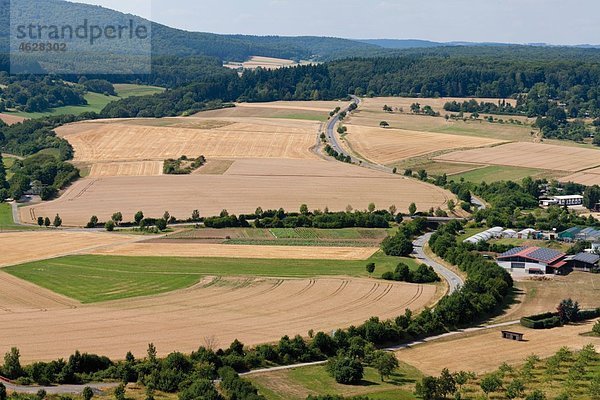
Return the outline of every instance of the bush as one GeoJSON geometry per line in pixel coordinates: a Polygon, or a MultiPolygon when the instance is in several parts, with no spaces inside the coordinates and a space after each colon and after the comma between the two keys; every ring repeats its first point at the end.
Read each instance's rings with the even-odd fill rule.
{"type": "Polygon", "coordinates": [[[111,220],[109,220],[109,221],[105,223],[105,230],[109,232],[110,232],[114,231],[115,227],[115,222],[111,220]]]}
{"type": "Polygon", "coordinates": [[[403,257],[410,255],[413,251],[413,245],[410,239],[402,235],[398,234],[395,236],[386,238],[382,243],[381,247],[385,254],[391,256],[403,257]]]}
{"type": "Polygon", "coordinates": [[[600,321],[593,326],[592,332],[598,336],[600,336],[600,321]]]}
{"type": "Polygon", "coordinates": [[[349,357],[342,357],[334,357],[330,359],[327,365],[327,369],[331,376],[339,383],[348,385],[357,384],[362,380],[364,373],[364,369],[360,361],[349,357]]]}
{"type": "Polygon", "coordinates": [[[533,329],[548,329],[560,326],[562,325],[559,318],[558,318],[557,314],[548,312],[549,313],[545,313],[521,318],[521,325],[528,328],[533,329]]]}

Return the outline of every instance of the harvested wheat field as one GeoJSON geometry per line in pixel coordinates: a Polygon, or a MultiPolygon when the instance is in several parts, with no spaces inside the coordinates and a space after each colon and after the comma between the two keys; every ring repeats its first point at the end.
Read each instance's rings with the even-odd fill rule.
{"type": "Polygon", "coordinates": [[[194,117],[222,119],[223,118],[272,118],[298,120],[308,120],[325,121],[329,118],[329,113],[338,107],[343,108],[350,104],[346,101],[277,101],[266,103],[236,103],[235,107],[200,112],[194,115],[194,117]]]}
{"type": "Polygon", "coordinates": [[[532,142],[537,138],[532,132],[531,124],[536,121],[517,116],[493,116],[497,118],[502,118],[506,123],[490,123],[484,120],[484,114],[477,120],[445,119],[442,107],[438,107],[432,104],[444,103],[446,99],[442,102],[438,99],[421,99],[388,97],[386,98],[364,99],[358,110],[352,113],[351,117],[346,120],[344,124],[379,128],[380,121],[385,121],[390,124],[390,128],[417,131],[440,133],[460,136],[479,137],[503,141],[519,141],[532,142]],[[414,102],[418,102],[423,106],[428,104],[441,113],[440,118],[414,114],[410,111],[410,105],[414,102]],[[390,113],[382,111],[385,104],[396,110],[390,113]],[[507,122],[511,119],[519,120],[520,124],[507,122]]]}
{"type": "Polygon", "coordinates": [[[163,171],[163,161],[140,161],[138,162],[118,162],[96,163],[92,165],[90,172],[88,176],[93,177],[120,176],[151,176],[162,175],[163,171]]]}
{"type": "Polygon", "coordinates": [[[502,143],[502,141],[491,139],[426,132],[397,129],[386,129],[352,125],[348,125],[348,134],[344,136],[343,145],[353,151],[372,162],[385,165],[395,163],[410,158],[445,150],[480,147],[502,143]]]}
{"type": "Polygon", "coordinates": [[[438,111],[442,114],[445,112],[443,108],[446,103],[449,102],[455,101],[461,104],[466,101],[474,99],[479,103],[483,102],[496,104],[503,101],[509,104],[516,105],[516,100],[512,99],[485,98],[456,98],[450,97],[428,98],[400,97],[376,97],[372,98],[364,98],[361,108],[371,111],[382,111],[385,104],[394,110],[399,109],[403,109],[404,112],[411,112],[410,106],[414,103],[419,103],[423,107],[429,105],[436,111],[438,111]]]}
{"type": "Polygon", "coordinates": [[[10,114],[0,113],[0,119],[8,125],[12,125],[21,122],[23,122],[26,118],[15,115],[10,114]]]}
{"type": "Polygon", "coordinates": [[[4,267],[21,263],[51,258],[84,251],[89,251],[93,249],[139,240],[142,238],[125,235],[90,232],[75,232],[53,231],[37,231],[6,233],[0,233],[0,246],[3,256],[0,262],[0,267],[4,267]]]}
{"type": "Polygon", "coordinates": [[[70,125],[65,129],[57,129],[57,134],[69,141],[75,151],[74,162],[96,162],[117,161],[121,162],[154,160],[161,161],[170,158],[178,158],[182,156],[195,157],[203,155],[207,158],[248,157],[263,158],[316,158],[309,150],[315,146],[319,123],[308,121],[293,121],[266,119],[244,119],[225,126],[218,126],[212,129],[183,128],[175,126],[143,126],[141,121],[136,123],[83,123],[70,125]]]}
{"type": "Polygon", "coordinates": [[[291,110],[318,111],[327,114],[338,107],[342,108],[350,103],[343,101],[273,101],[275,102],[261,103],[237,103],[235,107],[248,108],[284,109],[291,110]]]}
{"type": "Polygon", "coordinates": [[[366,209],[371,202],[384,210],[394,203],[399,211],[406,212],[413,201],[421,211],[438,207],[445,208],[448,200],[455,198],[452,194],[438,187],[414,180],[378,172],[351,165],[320,160],[239,159],[222,175],[208,175],[120,177],[90,178],[77,181],[57,200],[19,209],[22,221],[33,223],[38,216],[54,215],[59,212],[65,226],[84,226],[92,215],[96,215],[102,221],[107,221],[114,212],[121,211],[125,220],[132,220],[136,211],[142,210],[146,216],[162,216],[165,210],[180,218],[187,218],[196,208],[205,216],[217,215],[224,209],[236,214],[253,212],[259,206],[265,209],[279,209],[298,210],[301,204],[306,204],[312,209],[323,209],[328,206],[331,211],[343,211],[349,203],[356,209],[366,209]]]}
{"type": "MultiPolygon", "coordinates": [[[[279,340],[280,336],[305,333],[312,329],[330,332],[335,329],[361,323],[372,316],[387,318],[396,316],[408,308],[416,311],[426,306],[435,294],[435,286],[380,282],[367,279],[333,278],[307,279],[237,279],[205,278],[202,282],[188,289],[157,296],[88,305],[52,304],[47,301],[37,309],[32,309],[27,300],[1,297],[0,312],[0,352],[7,352],[12,346],[20,348],[23,362],[57,359],[77,350],[101,354],[118,359],[123,358],[127,351],[131,351],[137,356],[143,356],[150,342],[155,344],[161,356],[173,351],[190,352],[205,344],[208,337],[215,346],[226,347],[236,338],[249,346],[279,340]]],[[[32,301],[38,301],[37,293],[30,293],[32,301]]]]}
{"type": "Polygon", "coordinates": [[[522,363],[527,356],[535,354],[543,358],[549,357],[564,346],[577,350],[590,343],[600,346],[600,337],[581,336],[581,334],[591,332],[594,322],[588,322],[580,324],[547,330],[538,330],[528,329],[518,325],[467,334],[463,336],[445,339],[401,350],[397,354],[399,359],[417,368],[427,375],[438,375],[445,367],[452,371],[473,371],[478,373],[489,372],[496,369],[504,362],[513,365],[522,363]],[[525,342],[509,341],[501,337],[502,329],[525,333],[525,342]]]}
{"type": "Polygon", "coordinates": [[[581,307],[585,309],[597,308],[600,303],[600,275],[581,272],[573,272],[566,276],[556,276],[549,280],[547,279],[533,278],[516,282],[517,294],[515,303],[501,316],[495,319],[494,322],[505,322],[517,320],[524,316],[540,314],[555,309],[559,299],[572,298],[580,303],[581,307]]]}
{"type": "Polygon", "coordinates": [[[121,246],[91,250],[88,254],[105,255],[140,256],[212,257],[217,258],[246,258],[269,259],[296,259],[319,260],[366,260],[379,250],[379,248],[326,247],[279,246],[211,244],[201,243],[164,243],[150,242],[148,243],[132,243],[121,246]]]}
{"type": "Polygon", "coordinates": [[[585,185],[587,186],[600,185],[600,168],[594,168],[561,178],[560,181],[565,182],[573,182],[585,185]]]}
{"type": "Polygon", "coordinates": [[[575,172],[598,166],[600,162],[600,150],[580,147],[561,146],[533,143],[510,143],[494,147],[460,151],[438,156],[436,160],[478,164],[501,165],[551,170],[575,172]]]}

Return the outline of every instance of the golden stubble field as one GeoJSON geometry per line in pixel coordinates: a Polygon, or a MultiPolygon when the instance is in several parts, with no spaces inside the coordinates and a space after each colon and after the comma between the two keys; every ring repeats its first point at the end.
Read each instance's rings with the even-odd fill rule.
{"type": "Polygon", "coordinates": [[[353,151],[363,156],[368,160],[382,164],[391,164],[399,161],[440,151],[446,150],[489,146],[503,142],[499,140],[475,137],[453,135],[429,132],[398,129],[385,129],[378,127],[369,127],[352,124],[348,125],[349,133],[343,143],[353,151]]]}
{"type": "Polygon", "coordinates": [[[182,156],[195,157],[203,155],[207,158],[247,157],[264,158],[317,158],[310,150],[315,145],[320,123],[312,121],[298,121],[248,118],[225,121],[208,125],[210,121],[190,118],[185,121],[187,125],[169,124],[170,121],[162,121],[166,126],[156,126],[157,121],[146,121],[89,122],[74,124],[57,129],[57,134],[70,142],[75,151],[74,162],[86,163],[147,161],[163,161],[169,158],[178,158],[182,156]],[[199,128],[193,127],[192,122],[207,123],[199,128]]]}
{"type": "Polygon", "coordinates": [[[576,173],[565,177],[559,180],[565,182],[573,182],[585,185],[587,186],[600,185],[600,167],[591,169],[576,173]]]}
{"type": "Polygon", "coordinates": [[[595,167],[600,165],[600,151],[589,148],[570,146],[561,146],[537,143],[510,143],[490,148],[465,150],[437,156],[434,160],[464,163],[510,166],[562,171],[575,172],[595,167]]]}
{"type": "Polygon", "coordinates": [[[600,337],[581,336],[581,334],[591,332],[594,322],[588,322],[580,324],[547,330],[533,330],[517,325],[500,328],[448,338],[401,350],[397,354],[399,359],[417,368],[427,375],[438,375],[445,367],[454,372],[463,370],[481,373],[494,371],[504,362],[513,365],[522,363],[527,356],[534,354],[546,359],[557,352],[560,348],[565,346],[573,350],[579,350],[584,346],[591,343],[598,347],[600,343],[600,337]],[[525,334],[525,342],[508,341],[500,336],[502,329],[520,332],[525,334]]]}
{"type": "MultiPolygon", "coordinates": [[[[342,123],[347,129],[347,134],[342,135],[342,143],[347,150],[378,164],[397,166],[413,159],[433,156],[460,149],[483,148],[513,141],[534,141],[536,137],[525,120],[523,125],[505,123],[490,123],[482,119],[474,120],[446,120],[443,116],[435,117],[413,114],[410,110],[411,103],[419,103],[423,106],[430,105],[437,111],[443,111],[444,102],[455,100],[461,102],[466,99],[445,98],[439,99],[426,99],[391,97],[384,98],[367,98],[362,101],[360,107],[342,123]],[[383,112],[383,105],[393,108],[394,112],[383,112]],[[390,126],[386,128],[379,127],[383,120],[390,126]]],[[[477,99],[496,103],[499,99],[477,99]]]]}
{"type": "Polygon", "coordinates": [[[2,251],[1,267],[66,255],[86,251],[132,242],[142,239],[142,237],[122,234],[112,234],[101,232],[68,232],[57,230],[13,232],[0,233],[0,247],[2,251]]]}
{"type": "Polygon", "coordinates": [[[387,208],[394,203],[401,212],[407,212],[409,205],[414,201],[420,210],[446,206],[448,200],[454,198],[452,194],[440,188],[414,180],[336,162],[319,160],[267,159],[236,159],[223,175],[149,176],[127,177],[88,178],[77,181],[57,200],[20,208],[21,221],[33,223],[38,216],[53,216],[59,213],[65,226],[84,226],[94,214],[102,221],[108,220],[114,212],[121,211],[125,220],[132,220],[135,213],[140,210],[147,216],[161,217],[166,209],[177,218],[187,218],[197,208],[203,216],[217,215],[224,209],[236,214],[254,212],[255,208],[298,210],[301,204],[307,204],[310,209],[323,209],[327,207],[332,211],[343,211],[349,204],[355,209],[366,209],[372,201],[380,208],[387,208]]]}
{"type": "Polygon", "coordinates": [[[292,259],[315,260],[366,260],[380,249],[376,247],[366,247],[362,248],[354,247],[321,247],[251,245],[237,245],[206,243],[180,243],[176,241],[171,243],[161,242],[153,242],[129,243],[124,245],[90,250],[90,254],[105,255],[138,256],[185,257],[243,258],[268,259],[292,259]]]}
{"type": "MultiPolygon", "coordinates": [[[[14,346],[20,349],[23,362],[57,359],[77,350],[101,354],[120,359],[129,351],[140,357],[145,353],[148,343],[154,342],[161,356],[173,351],[190,352],[205,344],[208,337],[216,347],[226,347],[236,338],[250,346],[278,340],[283,335],[306,334],[311,328],[329,332],[338,328],[361,323],[372,316],[388,318],[401,314],[407,308],[417,311],[429,304],[435,294],[435,286],[382,282],[369,279],[334,278],[302,279],[219,279],[207,277],[194,287],[158,296],[87,305],[82,305],[45,291],[24,291],[7,296],[0,290],[0,352],[5,352],[14,346]]],[[[11,277],[0,271],[0,288],[12,285],[11,277]]]]}
{"type": "Polygon", "coordinates": [[[23,122],[26,118],[11,114],[0,113],[0,119],[8,125],[12,125],[21,122],[23,122]]]}

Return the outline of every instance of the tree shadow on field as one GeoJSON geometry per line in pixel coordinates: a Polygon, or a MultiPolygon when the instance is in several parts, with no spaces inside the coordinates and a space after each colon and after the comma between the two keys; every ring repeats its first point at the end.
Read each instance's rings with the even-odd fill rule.
{"type": "Polygon", "coordinates": [[[524,296],[526,295],[526,291],[516,287],[513,287],[508,295],[504,298],[503,302],[498,305],[483,322],[488,324],[498,317],[504,314],[510,310],[514,305],[522,304],[524,296]]]}
{"type": "Polygon", "coordinates": [[[403,386],[409,384],[415,383],[417,381],[411,378],[407,378],[404,374],[396,372],[389,375],[391,376],[386,377],[384,383],[379,380],[374,382],[375,381],[360,380],[362,381],[354,386],[363,387],[379,386],[383,384],[397,386],[403,386]]]}

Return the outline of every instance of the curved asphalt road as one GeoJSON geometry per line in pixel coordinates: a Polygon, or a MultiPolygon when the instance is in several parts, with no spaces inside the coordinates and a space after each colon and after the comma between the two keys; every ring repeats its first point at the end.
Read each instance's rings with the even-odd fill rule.
{"type": "MultiPolygon", "coordinates": [[[[337,131],[335,128],[340,120],[340,113],[349,111],[349,107],[346,108],[339,111],[341,112],[329,119],[327,126],[327,138],[331,147],[340,154],[350,157],[352,163],[368,168],[382,172],[390,173],[391,174],[393,170],[382,165],[376,164],[370,162],[353,156],[344,150],[342,146],[340,145],[337,131]]],[[[355,96],[351,96],[353,104],[360,105],[361,99],[355,96]]]]}
{"type": "Polygon", "coordinates": [[[448,282],[449,288],[449,294],[451,294],[458,290],[460,287],[464,285],[464,280],[458,275],[452,271],[428,257],[425,253],[423,248],[434,233],[428,233],[418,238],[413,242],[414,250],[414,254],[418,260],[430,266],[444,279],[448,282]]]}

